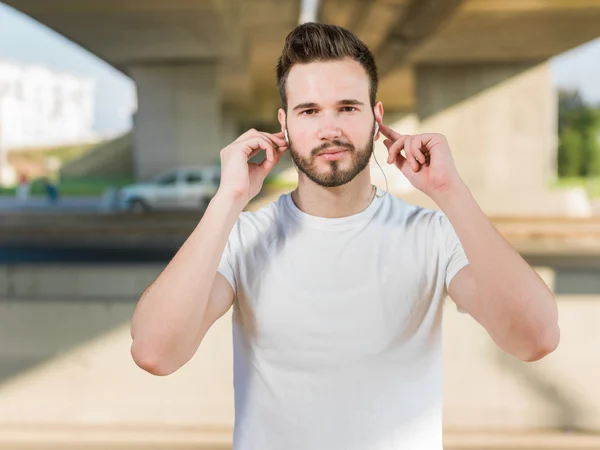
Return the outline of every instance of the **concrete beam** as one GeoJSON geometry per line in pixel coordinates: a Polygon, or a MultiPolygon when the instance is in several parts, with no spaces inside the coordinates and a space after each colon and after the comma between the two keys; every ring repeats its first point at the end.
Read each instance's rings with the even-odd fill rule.
{"type": "Polygon", "coordinates": [[[216,0],[204,1],[183,0],[142,2],[134,0],[117,0],[93,1],[61,0],[48,1],[32,0],[10,0],[5,2],[70,39],[121,70],[130,63],[139,62],[174,60],[182,61],[201,58],[220,58],[239,55],[242,49],[243,38],[240,34],[236,4],[238,0],[231,0],[221,3],[216,0]]]}
{"type": "Polygon", "coordinates": [[[403,63],[411,52],[439,29],[444,22],[454,13],[464,0],[414,0],[404,14],[400,15],[390,29],[389,33],[376,52],[380,73],[384,76],[403,63]]]}
{"type": "Polygon", "coordinates": [[[438,63],[478,62],[482,63],[527,61],[547,59],[596,38],[600,35],[600,1],[594,0],[573,1],[557,0],[534,1],[528,0],[517,1],[501,0],[465,0],[455,12],[436,33],[432,34],[417,48],[411,54],[409,60],[410,64],[438,63]]]}

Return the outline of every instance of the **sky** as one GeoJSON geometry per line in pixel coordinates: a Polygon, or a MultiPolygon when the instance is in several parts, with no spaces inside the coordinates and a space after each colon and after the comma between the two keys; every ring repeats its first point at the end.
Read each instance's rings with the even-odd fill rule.
{"type": "MultiPolygon", "coordinates": [[[[52,30],[0,3],[0,59],[27,64],[40,64],[59,71],[92,78],[96,81],[96,105],[94,130],[101,135],[114,135],[131,128],[131,114],[135,107],[135,86],[132,80],[111,66],[52,30]]],[[[552,79],[557,87],[568,87],[578,89],[586,101],[600,106],[600,37],[595,40],[550,59],[550,67],[552,79]]]]}
{"type": "Polygon", "coordinates": [[[0,60],[10,61],[27,64],[40,64],[60,72],[65,72],[94,79],[96,83],[95,116],[94,130],[101,135],[114,135],[131,128],[131,114],[135,107],[135,86],[132,80],[103,61],[62,36],[24,15],[0,3],[0,60]]]}

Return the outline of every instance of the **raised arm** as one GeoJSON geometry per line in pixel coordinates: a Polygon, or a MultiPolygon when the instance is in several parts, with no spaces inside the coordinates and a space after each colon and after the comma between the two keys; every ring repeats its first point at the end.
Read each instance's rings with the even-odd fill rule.
{"type": "Polygon", "coordinates": [[[225,278],[217,272],[229,235],[241,213],[251,199],[258,194],[266,176],[273,168],[287,148],[282,134],[271,134],[250,130],[221,151],[221,183],[217,193],[210,203],[202,219],[172,260],[154,282],[145,290],[136,306],[131,322],[131,355],[138,366],[154,375],[167,375],[175,371],[192,358],[210,326],[230,308],[234,298],[233,289],[225,278]],[[247,161],[262,149],[266,149],[267,157],[260,165],[247,161]]]}
{"type": "Polygon", "coordinates": [[[551,352],[558,346],[560,335],[556,302],[550,290],[538,275],[497,231],[478,205],[456,170],[446,137],[437,134],[403,135],[381,124],[381,132],[387,138],[384,142],[389,152],[388,163],[395,164],[413,185],[435,201],[448,218],[458,237],[470,264],[458,272],[449,285],[449,295],[459,307],[467,312],[484,327],[499,347],[518,358],[527,361],[538,360],[551,352]]]}
{"type": "Polygon", "coordinates": [[[466,186],[460,184],[436,194],[435,200],[450,221],[463,247],[470,264],[459,271],[450,284],[449,294],[453,301],[481,324],[500,348],[524,361],[536,361],[551,353],[559,344],[558,312],[555,300],[552,293],[541,278],[500,234],[481,210],[466,186]]]}

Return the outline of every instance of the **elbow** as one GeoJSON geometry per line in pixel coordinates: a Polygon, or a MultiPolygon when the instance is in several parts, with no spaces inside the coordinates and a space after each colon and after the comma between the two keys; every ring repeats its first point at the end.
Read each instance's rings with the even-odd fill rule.
{"type": "Polygon", "coordinates": [[[556,350],[560,341],[560,329],[558,324],[546,325],[542,330],[540,330],[536,333],[534,339],[531,340],[532,344],[527,353],[523,355],[522,359],[526,362],[534,362],[542,359],[556,350]]]}
{"type": "Polygon", "coordinates": [[[155,376],[167,376],[174,372],[178,368],[170,367],[159,354],[151,345],[142,344],[134,339],[131,348],[130,352],[135,364],[143,370],[155,376]]]}

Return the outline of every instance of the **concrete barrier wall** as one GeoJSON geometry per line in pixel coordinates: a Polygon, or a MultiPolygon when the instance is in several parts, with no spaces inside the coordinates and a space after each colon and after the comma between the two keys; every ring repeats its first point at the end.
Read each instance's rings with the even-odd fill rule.
{"type": "Polygon", "coordinates": [[[447,429],[466,430],[529,430],[541,428],[578,429],[600,432],[600,351],[600,334],[597,327],[600,322],[600,296],[558,296],[561,333],[561,343],[555,352],[542,360],[534,363],[525,363],[499,350],[482,327],[470,317],[459,313],[453,307],[447,308],[444,323],[445,392],[444,421],[447,429]]]}
{"type": "MultiPolygon", "coordinates": [[[[84,425],[143,425],[206,426],[217,429],[231,429],[233,418],[231,317],[228,313],[210,330],[204,343],[190,363],[169,377],[153,377],[135,366],[130,356],[129,322],[136,297],[158,273],[158,267],[90,267],[74,268],[5,267],[0,272],[0,278],[4,291],[0,297],[0,414],[0,426],[54,424],[67,426],[84,425]],[[72,296],[83,294],[81,299],[69,301],[53,299],[62,293],[72,296]],[[50,293],[52,298],[24,298],[24,293],[50,293]],[[7,298],[5,294],[7,280],[18,298],[7,298]],[[94,299],[92,293],[109,293],[111,297],[94,299]]],[[[575,428],[600,432],[600,334],[596,331],[600,320],[600,296],[562,296],[558,297],[562,335],[561,345],[555,353],[540,362],[523,363],[497,349],[485,332],[470,316],[459,314],[448,299],[444,322],[445,381],[445,425],[448,430],[530,430],[536,428],[575,428]]],[[[545,278],[552,278],[551,270],[539,270],[545,278]]]]}
{"type": "Polygon", "coordinates": [[[233,422],[233,384],[230,316],[224,317],[210,332],[195,358],[175,374],[167,377],[155,377],[137,368],[130,355],[129,319],[133,310],[133,303],[90,302],[84,303],[54,302],[22,302],[0,305],[0,360],[3,367],[11,366],[21,370],[10,374],[0,384],[0,427],[17,424],[70,426],[103,425],[133,426],[144,425],[202,426],[231,429],[233,422]]]}
{"type": "Polygon", "coordinates": [[[91,265],[81,264],[79,265],[18,265],[0,266],[0,297],[15,299],[57,300],[83,300],[87,299],[104,300],[123,300],[128,301],[137,300],[144,291],[160,273],[166,264],[130,265],[91,265]]]}

